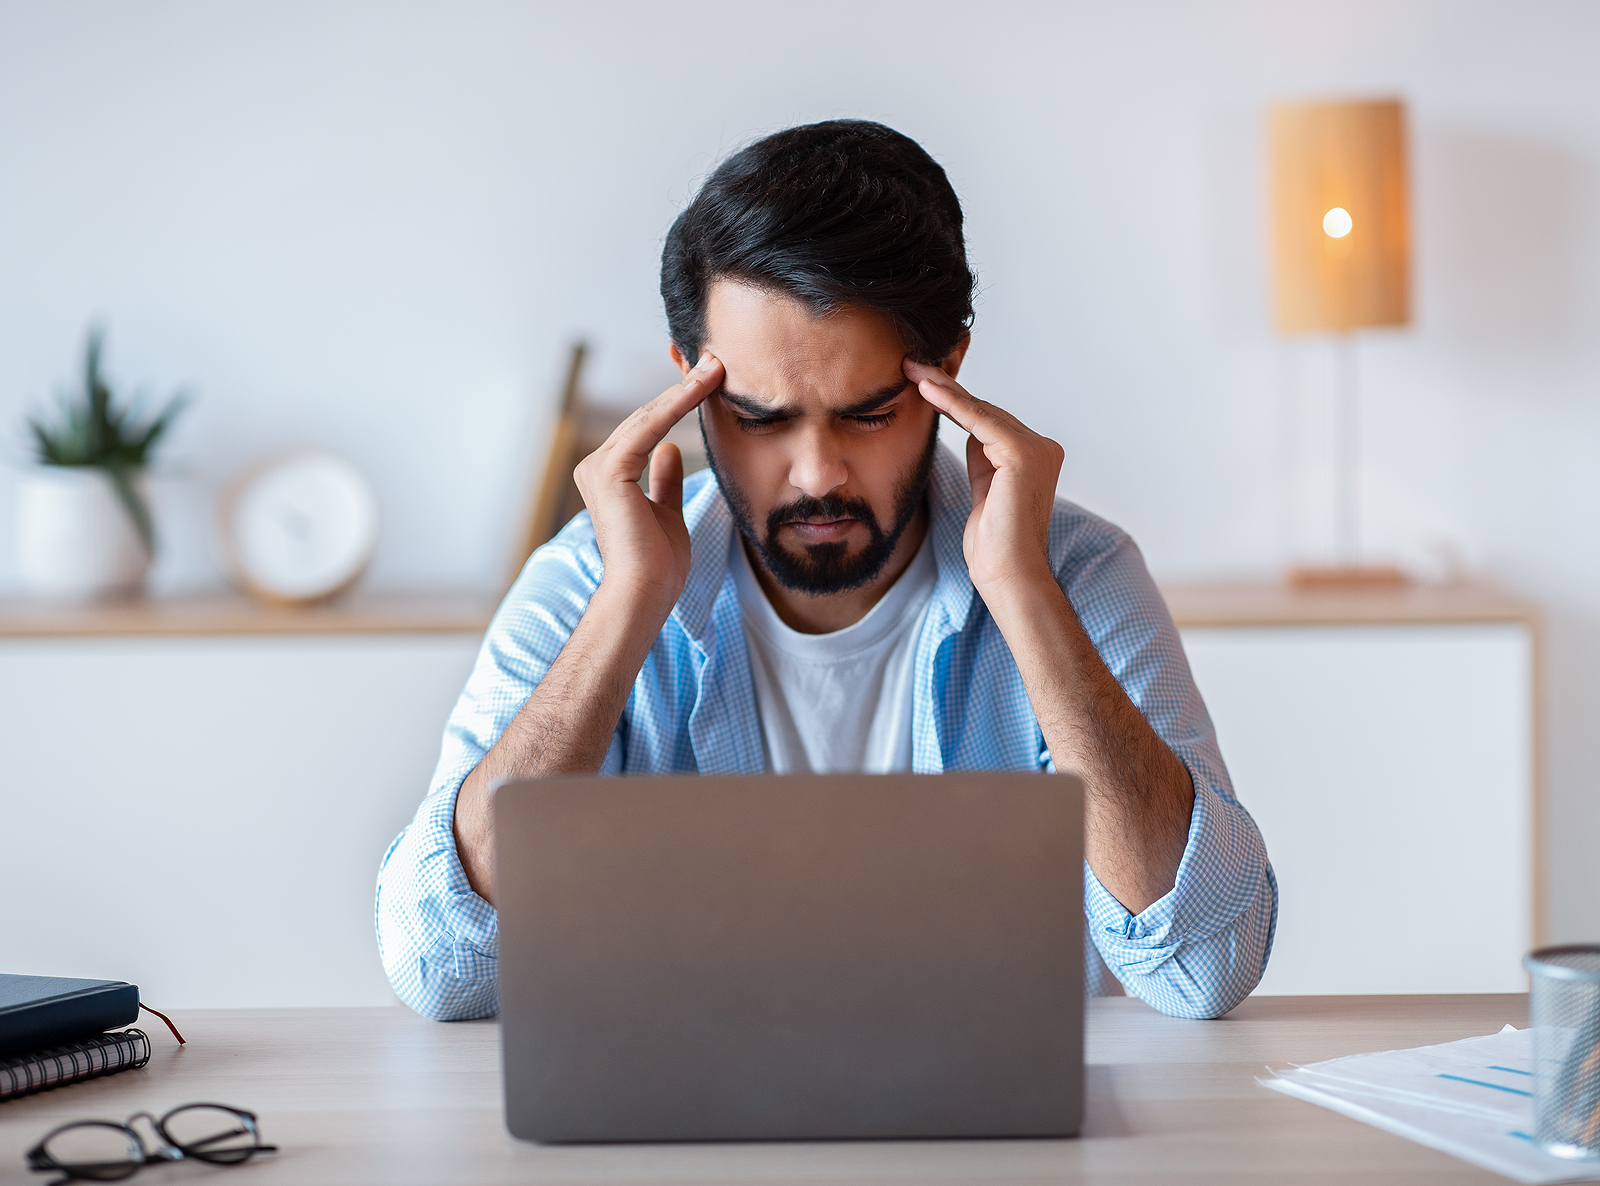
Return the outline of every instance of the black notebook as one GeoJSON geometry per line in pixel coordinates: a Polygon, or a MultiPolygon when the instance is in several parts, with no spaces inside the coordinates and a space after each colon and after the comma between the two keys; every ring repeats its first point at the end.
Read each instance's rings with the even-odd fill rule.
{"type": "Polygon", "coordinates": [[[12,1057],[0,1058],[0,1101],[126,1070],[141,1068],[148,1063],[151,1052],[150,1040],[143,1031],[136,1028],[96,1035],[82,1041],[52,1046],[12,1057]]]}
{"type": "Polygon", "coordinates": [[[138,987],[122,982],[56,977],[25,976],[0,974],[0,1058],[57,1044],[79,1041],[137,1021],[139,1009],[138,987]]]}

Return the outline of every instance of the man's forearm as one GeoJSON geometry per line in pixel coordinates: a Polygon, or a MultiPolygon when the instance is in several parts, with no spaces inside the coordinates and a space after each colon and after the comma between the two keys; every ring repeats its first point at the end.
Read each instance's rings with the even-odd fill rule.
{"type": "Polygon", "coordinates": [[[985,599],[1013,654],[1046,743],[1058,769],[1076,771],[1085,781],[1085,856],[1099,881],[1132,913],[1139,913],[1172,889],[1187,840],[1194,793],[1190,772],[1155,732],[1103,662],[1058,584],[1042,581],[1018,591],[985,599]]]}
{"type": "Polygon", "coordinates": [[[602,583],[558,657],[486,756],[464,781],[455,804],[454,831],[458,854],[474,892],[493,902],[493,852],[489,789],[501,778],[598,773],[634,682],[663,623],[641,610],[634,598],[611,591],[602,583]]]}

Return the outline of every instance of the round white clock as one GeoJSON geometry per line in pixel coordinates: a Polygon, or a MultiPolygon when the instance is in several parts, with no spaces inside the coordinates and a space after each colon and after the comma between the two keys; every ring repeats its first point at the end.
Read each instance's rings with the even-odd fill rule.
{"type": "Polygon", "coordinates": [[[325,450],[306,448],[272,456],[248,470],[227,490],[220,507],[220,533],[231,578],[245,590],[274,603],[307,604],[331,597],[356,582],[371,560],[378,539],[378,507],[375,493],[365,475],[346,459],[325,450]]]}

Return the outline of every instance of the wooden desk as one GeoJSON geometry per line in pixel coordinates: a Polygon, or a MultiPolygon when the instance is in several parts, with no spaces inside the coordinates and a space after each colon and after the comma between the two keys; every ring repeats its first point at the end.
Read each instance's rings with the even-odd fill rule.
{"type": "Polygon", "coordinates": [[[198,1101],[218,1101],[258,1111],[265,1137],[282,1151],[241,1168],[218,1170],[192,1165],[149,1168],[137,1177],[140,1186],[208,1182],[255,1186],[277,1183],[500,1183],[519,1182],[832,1183],[1236,1183],[1245,1179],[1285,1183],[1500,1183],[1495,1175],[1310,1104],[1271,1093],[1253,1081],[1266,1066],[1448,1041],[1527,1023],[1525,996],[1269,997],[1248,1000],[1225,1021],[1199,1022],[1167,1018],[1134,999],[1095,999],[1088,1008],[1087,1126],[1080,1140],[1053,1141],[826,1143],[773,1145],[541,1146],[514,1141],[502,1128],[497,1027],[493,1021],[442,1025],[422,1020],[401,1007],[190,1012],[177,1017],[191,1044],[179,1050],[159,1023],[147,1027],[156,1050],[147,1069],[0,1104],[0,1182],[24,1181],[22,1155],[48,1128],[71,1119],[123,1116],[198,1101]]]}

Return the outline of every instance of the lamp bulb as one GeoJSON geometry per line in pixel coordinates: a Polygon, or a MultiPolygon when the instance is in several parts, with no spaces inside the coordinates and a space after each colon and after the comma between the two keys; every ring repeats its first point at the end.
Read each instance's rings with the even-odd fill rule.
{"type": "Polygon", "coordinates": [[[1327,211],[1322,221],[1322,228],[1329,237],[1339,239],[1349,234],[1353,225],[1352,218],[1346,210],[1340,207],[1335,207],[1327,211]]]}

